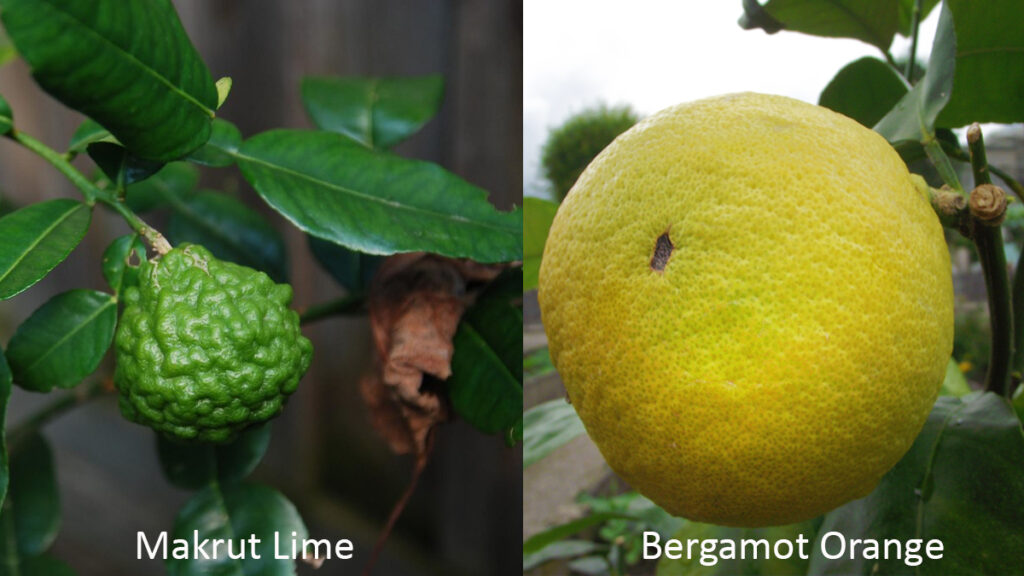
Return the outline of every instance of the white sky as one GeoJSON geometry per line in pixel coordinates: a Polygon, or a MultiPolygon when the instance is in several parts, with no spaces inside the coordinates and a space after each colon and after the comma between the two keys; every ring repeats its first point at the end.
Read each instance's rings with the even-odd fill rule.
{"type": "MultiPolygon", "coordinates": [[[[545,196],[544,185],[538,171],[540,149],[549,129],[565,120],[569,115],[596,104],[631,104],[643,117],[673,104],[728,92],[753,91],[785,95],[816,104],[820,92],[841,67],[865,55],[882,57],[877,48],[855,40],[823,38],[785,31],[769,36],[761,30],[745,31],[736,23],[743,11],[741,0],[696,3],[676,0],[524,0],[524,190],[527,195],[545,196]]],[[[937,8],[922,25],[918,51],[919,58],[928,55],[939,13],[937,8]]],[[[908,51],[909,41],[898,36],[890,52],[898,58],[908,51]]]]}

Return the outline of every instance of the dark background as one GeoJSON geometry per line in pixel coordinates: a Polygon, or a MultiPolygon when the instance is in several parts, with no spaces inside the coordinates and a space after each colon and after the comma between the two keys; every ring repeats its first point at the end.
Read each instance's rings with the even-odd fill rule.
{"type": "MultiPolygon", "coordinates": [[[[395,150],[402,155],[434,161],[491,193],[491,201],[504,210],[522,201],[522,5],[514,0],[358,0],[174,0],[186,28],[215,78],[232,76],[234,89],[219,115],[237,124],[246,137],[273,127],[310,127],[300,104],[299,81],[305,75],[411,75],[442,73],[447,80],[441,113],[418,134],[395,150]]],[[[304,328],[316,347],[313,365],[282,417],[274,421],[272,445],[253,478],[279,489],[296,504],[315,538],[350,538],[356,542],[356,558],[325,563],[319,574],[358,574],[391,507],[409,481],[411,458],[392,455],[372,430],[357,390],[358,376],[369,366],[372,355],[366,318],[335,318],[304,328]]],[[[135,560],[136,532],[170,530],[179,507],[191,494],[168,485],[160,473],[151,431],[120,419],[113,397],[106,397],[69,412],[43,430],[54,447],[64,523],[52,552],[84,575],[163,574],[158,562],[135,560]]],[[[415,495],[386,548],[376,574],[519,574],[522,509],[521,448],[507,449],[501,439],[480,434],[461,421],[441,427],[433,457],[415,495]]],[[[120,219],[100,208],[84,241],[48,278],[25,293],[0,304],[0,342],[6,343],[19,323],[50,297],[71,288],[106,289],[98,263],[109,241],[129,231],[120,219]]],[[[15,111],[17,127],[62,150],[82,118],[41,93],[20,61],[0,68],[0,89],[15,111]]],[[[234,170],[204,170],[202,186],[241,191],[244,201],[265,213],[287,238],[297,310],[342,294],[309,256],[303,236],[262,204],[234,170]]],[[[80,197],[55,170],[9,141],[0,141],[0,192],[6,209],[56,197],[80,197]]],[[[9,413],[12,426],[62,393],[39,395],[15,390],[9,413]]],[[[78,167],[91,172],[89,160],[77,160],[78,167]]],[[[99,373],[110,374],[109,357],[99,373]]]]}

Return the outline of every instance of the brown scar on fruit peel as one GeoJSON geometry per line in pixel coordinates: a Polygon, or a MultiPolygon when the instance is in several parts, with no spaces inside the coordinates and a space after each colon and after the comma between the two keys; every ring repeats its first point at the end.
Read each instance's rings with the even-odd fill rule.
{"type": "Polygon", "coordinates": [[[667,230],[662,235],[657,238],[653,255],[650,262],[651,269],[659,272],[663,272],[669,260],[674,249],[674,246],[669,236],[669,231],[667,230]]]}

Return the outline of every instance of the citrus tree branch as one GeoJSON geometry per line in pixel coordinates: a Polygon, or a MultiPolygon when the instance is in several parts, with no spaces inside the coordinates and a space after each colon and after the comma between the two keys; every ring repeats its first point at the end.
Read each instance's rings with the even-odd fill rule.
{"type": "Polygon", "coordinates": [[[1014,341],[1013,313],[1001,225],[1006,209],[1005,192],[991,184],[982,134],[979,126],[976,122],[969,127],[967,135],[975,187],[970,196],[969,202],[972,224],[972,237],[979,255],[987,291],[991,331],[991,347],[989,367],[986,377],[986,389],[1001,395],[1007,395],[1010,391],[1009,380],[1014,341]]]}
{"type": "Polygon", "coordinates": [[[157,253],[164,254],[171,249],[170,245],[160,232],[148,225],[119,199],[108,191],[97,186],[71,165],[66,157],[26,133],[12,129],[7,136],[49,163],[70,181],[82,194],[89,206],[93,206],[98,202],[105,204],[116,212],[126,221],[130,228],[144,238],[157,253]]]}

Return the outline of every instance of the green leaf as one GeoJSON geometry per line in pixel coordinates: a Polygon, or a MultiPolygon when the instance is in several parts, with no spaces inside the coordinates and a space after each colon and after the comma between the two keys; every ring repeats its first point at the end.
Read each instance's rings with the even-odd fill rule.
{"type": "Polygon", "coordinates": [[[960,397],[972,392],[966,379],[958,364],[952,357],[947,365],[946,374],[941,389],[940,394],[944,396],[953,396],[960,397]]]}
{"type": "Polygon", "coordinates": [[[110,142],[101,141],[88,144],[86,149],[90,157],[114,185],[119,190],[131,184],[145,180],[163,168],[165,163],[141,159],[119,144],[110,142]]]}
{"type": "MultiPolygon", "coordinates": [[[[691,522],[687,523],[671,537],[684,543],[683,558],[673,559],[663,556],[657,566],[656,576],[722,576],[738,574],[762,574],[776,576],[802,576],[806,573],[809,561],[800,557],[798,539],[803,541],[802,548],[805,554],[811,554],[819,519],[803,523],[755,529],[734,528],[691,522]],[[741,559],[729,559],[712,556],[717,562],[712,566],[703,566],[701,556],[696,549],[693,557],[687,558],[685,551],[685,543],[691,539],[703,541],[715,540],[719,542],[732,541],[738,544],[742,540],[766,540],[773,552],[777,542],[783,540],[793,543],[793,554],[784,559],[770,553],[768,557],[748,557],[741,559]]],[[[782,544],[779,549],[785,554],[787,547],[782,544]]],[[[665,546],[665,541],[661,541],[660,545],[665,546]]]]}
{"type": "Polygon", "coordinates": [[[0,518],[0,561],[17,562],[20,557],[30,557],[42,554],[51,546],[58,533],[61,521],[59,492],[57,486],[53,457],[49,445],[41,435],[33,434],[15,447],[11,457],[9,493],[0,518]]]}
{"type": "Polygon", "coordinates": [[[174,244],[187,242],[202,245],[212,252],[217,258],[264,271],[277,282],[286,282],[288,277],[287,256],[284,240],[276,229],[268,223],[264,217],[235,198],[216,192],[201,192],[184,199],[177,199],[171,203],[173,210],[166,232],[169,240],[174,244]]]}
{"type": "Polygon", "coordinates": [[[584,427],[573,406],[564,399],[555,399],[536,406],[525,412],[523,416],[524,431],[523,446],[523,465],[524,469],[586,432],[584,427]]]}
{"type": "Polygon", "coordinates": [[[224,484],[239,482],[251,474],[262,459],[269,444],[272,429],[268,423],[245,430],[233,442],[223,445],[215,445],[177,442],[160,435],[156,435],[159,460],[165,476],[171,483],[182,488],[193,490],[204,487],[217,480],[224,484]]]}
{"type": "Polygon", "coordinates": [[[217,109],[219,110],[227,100],[232,88],[233,82],[231,77],[222,77],[216,81],[215,85],[218,97],[217,100],[217,109]]]}
{"type": "Polygon", "coordinates": [[[359,294],[365,292],[377,269],[383,261],[384,257],[359,253],[338,245],[315,237],[311,235],[306,235],[309,249],[323,269],[329,273],[336,281],[350,293],[359,294]]]}
{"type": "Polygon", "coordinates": [[[891,66],[876,58],[864,57],[849,64],[839,71],[822,92],[819,98],[819,104],[852,118],[867,127],[874,126],[909,90],[902,78],[891,66]]]}
{"type": "Polygon", "coordinates": [[[827,0],[823,1],[793,0],[770,0],[761,7],[756,0],[745,0],[744,5],[745,15],[739,20],[743,29],[764,28],[767,33],[775,33],[779,28],[818,36],[857,39],[877,47],[884,52],[888,50],[900,25],[900,9],[897,2],[889,0],[827,0]],[[761,10],[771,17],[768,21],[760,14],[761,10]]]}
{"type": "Polygon", "coordinates": [[[468,258],[481,262],[508,262],[522,259],[522,211],[499,212],[486,199],[487,193],[433,164],[370,150],[343,136],[324,132],[275,130],[258,135],[244,142],[236,158],[244,176],[270,205],[305,232],[361,252],[386,255],[399,252],[428,251],[446,256],[468,258]]]}
{"type": "Polygon", "coordinates": [[[113,135],[99,124],[93,120],[88,118],[81,123],[73,134],[69,144],[68,151],[76,154],[85,151],[89,145],[98,142],[102,142],[119,143],[113,135]]]}
{"type": "Polygon", "coordinates": [[[519,290],[521,270],[515,269],[503,274],[491,284],[478,300],[464,315],[453,340],[454,352],[451,363],[452,374],[446,383],[452,405],[456,412],[470,424],[488,435],[503,432],[510,438],[523,416],[522,364],[522,325],[521,294],[519,290]]]}
{"type": "Polygon", "coordinates": [[[0,14],[9,35],[42,87],[63,103],[96,120],[138,157],[162,161],[175,159],[197,148],[207,140],[217,99],[217,91],[207,68],[190,42],[170,0],[0,0],[0,14]]]}
{"type": "Polygon", "coordinates": [[[952,16],[944,3],[940,13],[940,18],[926,74],[896,105],[893,109],[874,126],[874,130],[881,134],[891,143],[895,144],[904,140],[922,141],[932,138],[939,114],[948,101],[952,87],[954,71],[956,46],[953,30],[952,16]]]}
{"type": "Polygon", "coordinates": [[[7,494],[9,483],[9,456],[6,435],[6,416],[12,388],[12,375],[5,355],[0,350],[0,508],[2,508],[7,494]]]}
{"type": "Polygon", "coordinates": [[[637,520],[636,516],[628,513],[596,513],[548,529],[534,535],[524,542],[523,547],[524,556],[536,554],[551,544],[578,533],[587,528],[615,519],[624,519],[637,520]]]}
{"type": "Polygon", "coordinates": [[[72,290],[53,297],[34,312],[17,330],[11,339],[6,353],[16,383],[24,389],[40,392],[49,392],[54,387],[71,388],[97,368],[112,341],[116,324],[117,301],[111,294],[88,290],[72,290]]]}
{"type": "Polygon", "coordinates": [[[1024,121],[1024,111],[1020,99],[1024,91],[1024,36],[1019,27],[1024,18],[1024,5],[1018,0],[991,0],[984,2],[961,0],[949,0],[946,4],[951,12],[955,35],[956,54],[955,75],[952,86],[952,95],[938,119],[938,125],[951,128],[978,122],[1010,123],[1024,121]]]}
{"type": "Polygon", "coordinates": [[[124,288],[137,284],[138,266],[146,259],[146,247],[141,238],[135,234],[129,234],[115,239],[104,252],[102,263],[103,274],[109,285],[116,294],[121,294],[124,288]]]}
{"type": "Polygon", "coordinates": [[[7,299],[31,287],[65,259],[81,240],[90,225],[91,211],[85,204],[69,199],[58,199],[33,204],[0,218],[0,238],[4,239],[4,249],[0,251],[0,299],[7,299]]]}
{"type": "MultiPolygon", "coordinates": [[[[850,503],[828,514],[819,534],[838,530],[848,539],[897,539],[905,543],[912,538],[941,540],[945,544],[942,561],[925,561],[916,572],[923,574],[1009,574],[1019,571],[1020,552],[1024,547],[1024,493],[1024,438],[1019,421],[1006,399],[992,393],[973,393],[962,398],[940,397],[911,449],[867,497],[850,503]]],[[[815,543],[809,574],[863,575],[904,573],[908,570],[903,561],[891,556],[887,559],[866,559],[859,555],[829,561],[820,552],[820,543],[815,543]]]]}
{"type": "Polygon", "coordinates": [[[219,118],[213,121],[211,134],[209,140],[200,148],[189,155],[187,160],[203,165],[214,167],[226,167],[234,164],[234,157],[242,143],[242,134],[234,124],[219,118]]]}
{"type": "Polygon", "coordinates": [[[3,30],[0,27],[0,68],[17,57],[17,53],[14,47],[10,42],[3,30]]]}
{"type": "Polygon", "coordinates": [[[275,559],[275,535],[280,537],[282,551],[290,552],[293,531],[297,540],[308,538],[308,532],[294,505],[278,492],[266,486],[247,484],[235,484],[221,487],[212,486],[196,494],[181,510],[175,522],[172,538],[192,543],[194,532],[198,529],[203,538],[234,540],[234,550],[240,550],[241,541],[252,536],[259,539],[255,555],[248,555],[242,560],[229,559],[226,553],[210,559],[190,557],[185,560],[168,559],[166,565],[169,573],[176,576],[227,574],[270,576],[293,576],[295,572],[295,561],[290,559],[275,559]]]}
{"type": "Polygon", "coordinates": [[[538,284],[538,276],[543,252],[549,230],[558,208],[557,204],[543,199],[526,197],[523,204],[524,218],[524,251],[523,274],[523,291],[525,292],[536,288],[538,284]]]}
{"type": "Polygon", "coordinates": [[[13,113],[7,101],[0,94],[0,136],[10,131],[13,125],[13,113]]]}
{"type": "Polygon", "coordinates": [[[372,78],[346,77],[307,77],[302,80],[301,91],[303,103],[313,123],[320,129],[343,134],[369,147],[384,150],[392,147],[415,133],[436,114],[441,104],[444,90],[444,81],[440,74],[416,77],[372,78]]]}
{"type": "Polygon", "coordinates": [[[561,540],[550,544],[534,554],[524,555],[523,562],[523,571],[526,572],[539,565],[552,560],[561,559],[570,559],[600,551],[602,551],[605,547],[595,542],[587,540],[561,540]]]}
{"type": "Polygon", "coordinates": [[[163,207],[170,201],[179,198],[183,198],[193,192],[198,184],[199,176],[198,168],[182,161],[168,164],[161,170],[151,177],[141,182],[128,186],[126,190],[126,203],[134,212],[145,212],[163,207]]]}

